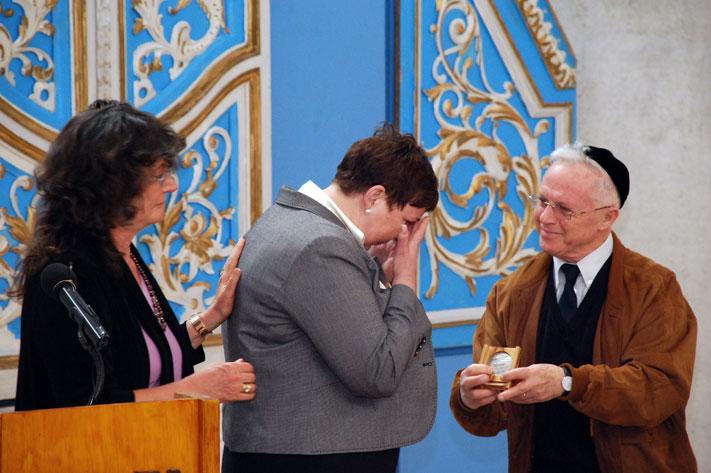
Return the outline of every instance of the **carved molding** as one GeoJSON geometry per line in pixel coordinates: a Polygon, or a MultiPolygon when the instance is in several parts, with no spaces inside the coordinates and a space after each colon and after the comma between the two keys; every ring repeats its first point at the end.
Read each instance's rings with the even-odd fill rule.
{"type": "Polygon", "coordinates": [[[190,113],[197,105],[225,76],[225,72],[239,64],[245,64],[247,60],[260,54],[261,50],[260,6],[258,0],[245,0],[246,14],[246,43],[226,53],[203,73],[198,78],[187,93],[170,106],[160,117],[170,124],[177,122],[190,113]]]}
{"type": "Polygon", "coordinates": [[[533,37],[538,50],[554,83],[559,89],[566,88],[574,88],[576,85],[576,74],[575,69],[566,63],[566,53],[559,48],[557,38],[551,34],[552,24],[544,20],[544,12],[538,5],[538,0],[516,0],[516,4],[525,20],[527,28],[533,37]]]}
{"type": "Polygon", "coordinates": [[[95,41],[96,45],[95,56],[96,78],[97,97],[107,99],[116,99],[120,97],[115,96],[113,78],[119,74],[118,66],[113,59],[116,55],[114,51],[113,36],[116,33],[113,26],[116,22],[115,13],[112,7],[112,3],[115,7],[116,0],[96,0],[96,24],[95,41]]]}
{"type": "MultiPolygon", "coordinates": [[[[428,26],[431,37],[426,37],[421,23],[423,3],[417,1],[415,9],[414,65],[415,69],[414,124],[416,136],[421,139],[424,107],[431,108],[427,113],[435,123],[427,123],[437,131],[437,143],[427,149],[445,200],[431,213],[431,223],[425,238],[429,256],[430,281],[424,297],[433,298],[440,288],[442,268],[446,267],[464,280],[473,295],[476,290],[476,277],[507,275],[536,253],[536,249],[524,246],[534,229],[533,209],[526,196],[537,193],[542,173],[550,160],[539,151],[539,139],[555,125],[555,144],[566,142],[572,127],[571,103],[545,103],[493,4],[487,0],[451,0],[435,2],[436,20],[428,26]],[[487,67],[497,53],[512,77],[496,84],[490,80],[487,67]],[[421,56],[421,41],[434,41],[437,56],[428,64],[421,56]],[[461,236],[473,243],[466,248],[446,243],[461,236]],[[430,70],[434,85],[423,88],[422,71],[430,70]],[[491,35],[495,50],[484,48],[483,29],[491,35]],[[513,148],[508,145],[513,135],[519,145],[513,148]],[[502,129],[508,130],[506,137],[500,133],[502,129]],[[470,169],[462,176],[460,169],[470,169]],[[509,149],[520,149],[515,155],[509,149]],[[422,101],[419,91],[425,95],[422,101]]],[[[451,320],[459,321],[461,314],[451,320]]]]}
{"type": "MultiPolygon", "coordinates": [[[[211,45],[218,35],[221,29],[226,28],[224,17],[224,4],[222,0],[196,0],[209,22],[209,27],[203,36],[196,40],[191,38],[191,25],[186,21],[181,20],[172,29],[170,39],[166,38],[159,9],[164,0],[132,0],[132,5],[139,16],[131,27],[134,35],[144,30],[151,36],[152,41],[144,43],[137,47],[133,55],[133,69],[137,79],[133,82],[134,101],[139,108],[156,96],[155,87],[149,77],[152,72],[163,69],[162,55],[172,56],[173,64],[169,71],[170,80],[175,80],[197,55],[201,54],[211,45]]],[[[169,8],[169,14],[176,15],[189,4],[192,0],[180,0],[175,8],[169,8]]]]}
{"type": "MultiPolygon", "coordinates": [[[[86,0],[66,0],[70,3],[71,19],[71,45],[63,45],[64,39],[55,38],[55,26],[44,18],[49,14],[55,14],[54,9],[59,0],[24,0],[15,2],[25,9],[18,32],[18,37],[13,43],[5,26],[0,24],[0,72],[12,85],[15,78],[9,66],[13,59],[21,60],[21,73],[33,79],[33,93],[27,97],[58,117],[66,113],[68,117],[77,110],[84,110],[88,104],[89,86],[87,57],[83,54],[71,54],[72,60],[67,70],[57,70],[52,58],[47,52],[35,47],[26,47],[27,43],[41,33],[53,37],[54,48],[65,47],[74,51],[87,51],[87,31],[86,0]],[[72,101],[65,100],[64,105],[56,102],[55,88],[56,78],[70,75],[72,80],[63,82],[68,83],[73,90],[62,91],[64,95],[70,94],[72,101]],[[56,108],[61,107],[66,110],[60,110],[56,108]]],[[[1,96],[0,99],[0,139],[12,149],[14,153],[29,161],[41,161],[50,144],[57,136],[55,125],[48,123],[1,96]]],[[[0,12],[0,16],[14,15],[15,11],[11,8],[0,12]]]]}
{"type": "MultiPolygon", "coordinates": [[[[19,258],[29,241],[34,221],[34,209],[32,205],[25,207],[21,206],[19,200],[19,192],[31,192],[34,186],[32,178],[28,176],[20,176],[15,178],[10,186],[9,197],[10,208],[0,208],[0,277],[8,288],[12,285],[14,276],[14,268],[9,265],[6,258],[9,253],[15,253],[19,258]],[[12,238],[16,243],[12,242],[8,236],[12,238]]],[[[7,292],[0,292],[0,302],[4,302],[4,307],[0,307],[0,326],[5,330],[5,326],[20,316],[21,305],[15,300],[8,297],[7,292]]],[[[0,180],[7,178],[6,169],[0,162],[0,180]]]]}
{"type": "MultiPolygon", "coordinates": [[[[198,270],[208,275],[214,275],[213,262],[221,260],[229,255],[230,248],[223,245],[223,234],[227,231],[225,225],[236,217],[234,207],[218,208],[209,200],[221,177],[223,189],[229,183],[225,174],[231,159],[234,145],[226,130],[212,125],[200,138],[207,153],[205,157],[191,148],[182,158],[182,166],[192,172],[187,189],[171,196],[163,223],[156,226],[156,234],[142,236],[140,241],[148,245],[152,261],[150,267],[170,301],[182,306],[185,314],[202,310],[210,304],[212,288],[208,282],[197,279],[198,270]],[[224,144],[222,154],[217,154],[219,142],[224,144]]],[[[178,132],[185,136],[193,135],[199,125],[209,123],[212,117],[234,103],[242,110],[239,120],[242,131],[235,142],[243,144],[237,156],[245,163],[236,164],[239,171],[239,188],[248,190],[240,195],[238,213],[248,214],[247,223],[255,221],[262,212],[262,173],[260,75],[258,70],[250,70],[230,81],[210,99],[199,103],[200,112],[178,132]]]]}
{"type": "MultiPolygon", "coordinates": [[[[19,27],[17,37],[13,39],[11,34],[1,22],[0,25],[0,73],[11,85],[16,86],[15,76],[11,69],[10,64],[14,59],[21,62],[21,74],[34,80],[32,91],[29,97],[33,102],[50,111],[55,111],[55,84],[53,78],[55,66],[52,58],[46,51],[28,44],[39,34],[53,36],[55,32],[54,26],[45,19],[56,5],[58,0],[14,0],[24,11],[19,27]]],[[[5,10],[0,9],[0,16],[11,17],[16,13],[12,7],[5,10]]]]}
{"type": "MultiPolygon", "coordinates": [[[[263,109],[261,80],[263,71],[268,75],[268,62],[259,56],[261,39],[260,0],[244,0],[245,41],[227,49],[196,75],[189,88],[159,114],[162,120],[170,124],[193,145],[200,142],[204,148],[189,148],[182,163],[189,166],[180,173],[183,183],[179,192],[170,197],[165,220],[149,233],[138,235],[143,251],[148,249],[151,268],[171,302],[183,307],[186,313],[206,307],[212,300],[214,274],[222,265],[217,263],[227,256],[233,239],[261,214],[265,200],[271,198],[270,177],[261,175],[269,172],[268,145],[264,140],[262,115],[269,108],[263,109]],[[227,130],[214,121],[232,107],[237,107],[237,136],[228,137],[227,130]],[[224,206],[214,202],[226,202],[221,194],[233,177],[236,168],[239,176],[239,196],[232,196],[224,206]]],[[[123,1],[98,0],[94,7],[87,10],[83,0],[68,0],[72,6],[73,48],[87,52],[82,62],[74,57],[73,64],[76,71],[89,70],[83,83],[94,86],[91,95],[112,99],[125,88],[120,85],[125,79],[125,23],[123,19],[123,1]],[[96,44],[96,49],[86,48],[87,39],[96,44]],[[114,18],[119,12],[119,24],[114,18]]],[[[34,219],[31,205],[27,206],[29,197],[34,203],[32,180],[29,176],[16,177],[5,171],[4,162],[0,159],[0,179],[12,194],[0,206],[0,279],[10,283],[14,273],[13,254],[21,254],[28,241],[34,219]]],[[[30,173],[57,134],[0,98],[0,138],[8,151],[1,157],[16,166],[16,154],[33,152],[31,166],[24,166],[19,172],[30,173]],[[6,128],[5,116],[10,118],[6,128]]],[[[0,298],[0,346],[4,353],[11,354],[20,345],[6,325],[19,317],[21,305],[2,294],[0,298]]],[[[213,25],[224,28],[223,1],[197,1],[213,25]]],[[[194,41],[187,35],[173,45],[191,45],[180,73],[211,39],[204,37],[194,41]]],[[[174,9],[168,13],[178,15],[191,1],[179,0],[170,2],[174,9]]],[[[158,0],[132,0],[148,7],[158,0]]],[[[13,358],[0,356],[0,362],[13,358]]]]}
{"type": "Polygon", "coordinates": [[[430,256],[431,281],[425,297],[432,298],[439,288],[440,265],[444,265],[464,279],[474,295],[476,288],[475,277],[507,274],[536,252],[522,247],[533,229],[533,209],[525,196],[536,192],[541,172],[538,156],[537,138],[548,129],[548,122],[542,119],[532,131],[513,103],[515,88],[511,82],[505,82],[498,89],[490,84],[486,69],[486,54],[483,47],[479,21],[473,6],[466,2],[438,2],[437,23],[430,27],[438,53],[431,70],[436,85],[424,92],[432,107],[439,130],[440,143],[428,150],[440,186],[450,203],[463,209],[471,208],[470,217],[464,220],[454,217],[444,205],[439,205],[432,213],[426,240],[430,256]],[[474,174],[464,192],[456,192],[451,185],[455,166],[463,160],[474,160],[483,170],[474,174]],[[528,151],[522,156],[511,156],[497,130],[501,124],[511,125],[528,151]],[[450,250],[441,242],[471,232],[479,238],[474,248],[463,254],[450,250]],[[520,217],[507,203],[509,177],[513,173],[518,184],[514,191],[523,205],[524,214],[520,217]],[[487,225],[495,210],[501,211],[502,219],[496,235],[491,235],[487,225]],[[471,78],[472,73],[480,79],[481,86],[475,85],[471,78]]]}
{"type": "Polygon", "coordinates": [[[224,221],[233,219],[234,207],[219,209],[209,199],[228,166],[232,156],[232,140],[227,131],[220,127],[214,126],[208,130],[201,140],[207,152],[207,157],[192,149],[182,156],[181,167],[191,170],[190,183],[185,191],[171,195],[163,222],[156,226],[157,233],[140,236],[140,241],[148,246],[152,260],[151,269],[167,299],[184,307],[186,313],[205,310],[211,301],[206,299],[206,293],[212,289],[209,283],[195,280],[200,270],[208,275],[216,274],[212,262],[226,259],[232,248],[223,244],[224,221]],[[177,241],[183,242],[177,251],[171,251],[177,241]],[[221,142],[224,151],[218,155],[217,150],[221,142]]]}
{"type": "Polygon", "coordinates": [[[537,118],[553,118],[555,122],[555,144],[560,145],[572,142],[573,138],[573,105],[571,101],[561,102],[548,102],[543,99],[536,83],[526,65],[493,0],[471,0],[476,7],[511,75],[513,84],[521,95],[531,116],[537,118]]]}

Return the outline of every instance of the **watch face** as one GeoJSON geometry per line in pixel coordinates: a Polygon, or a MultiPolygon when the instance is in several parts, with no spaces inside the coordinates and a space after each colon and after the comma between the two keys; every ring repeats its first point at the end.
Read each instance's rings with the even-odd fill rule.
{"type": "Polygon", "coordinates": [[[507,353],[502,351],[496,353],[491,357],[489,361],[489,365],[493,368],[493,374],[498,376],[503,374],[511,369],[513,361],[512,357],[507,353]]]}
{"type": "Polygon", "coordinates": [[[572,377],[570,376],[564,376],[563,380],[562,381],[562,385],[563,389],[567,392],[570,392],[572,389],[572,377]]]}

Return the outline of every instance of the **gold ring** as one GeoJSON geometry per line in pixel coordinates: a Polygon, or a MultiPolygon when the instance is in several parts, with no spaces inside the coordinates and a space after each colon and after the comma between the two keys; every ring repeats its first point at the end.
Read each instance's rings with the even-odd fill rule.
{"type": "Polygon", "coordinates": [[[252,387],[251,384],[247,383],[244,383],[243,385],[242,392],[246,394],[248,394],[252,391],[252,387]]]}

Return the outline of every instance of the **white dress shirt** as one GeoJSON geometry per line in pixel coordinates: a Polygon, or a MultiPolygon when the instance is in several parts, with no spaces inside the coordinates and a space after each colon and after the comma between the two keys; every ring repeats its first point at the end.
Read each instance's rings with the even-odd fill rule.
{"type": "MultiPolygon", "coordinates": [[[[576,295],[577,305],[579,306],[600,270],[612,253],[613,245],[613,240],[610,234],[603,244],[576,263],[580,271],[574,286],[574,291],[576,295]]],[[[554,267],[554,282],[556,289],[556,294],[557,300],[560,300],[565,284],[565,275],[561,270],[561,266],[567,262],[555,256],[553,257],[554,267]]]]}
{"type": "Polygon", "coordinates": [[[298,192],[299,192],[309,197],[325,207],[329,210],[341,220],[347,228],[354,236],[359,243],[363,246],[364,242],[364,234],[346,215],[338,206],[323,190],[310,180],[299,188],[298,192]]]}

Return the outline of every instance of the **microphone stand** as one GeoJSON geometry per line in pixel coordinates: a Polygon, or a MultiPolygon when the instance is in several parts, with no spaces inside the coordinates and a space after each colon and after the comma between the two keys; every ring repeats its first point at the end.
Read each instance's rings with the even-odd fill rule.
{"type": "Polygon", "coordinates": [[[104,339],[97,340],[95,337],[90,335],[91,343],[87,340],[87,336],[84,332],[86,325],[80,322],[83,319],[77,314],[73,314],[75,320],[78,324],[77,337],[82,347],[92,356],[94,368],[93,385],[92,393],[87,405],[93,406],[103,388],[105,377],[105,365],[100,351],[106,344],[104,339]]]}
{"type": "Polygon", "coordinates": [[[101,325],[99,318],[91,307],[81,297],[76,291],[76,277],[71,268],[61,263],[53,263],[44,268],[40,276],[40,281],[43,291],[53,299],[61,302],[68,311],[71,318],[77,325],[77,337],[83,349],[91,355],[94,367],[92,381],[93,387],[91,396],[87,405],[93,405],[102,391],[105,379],[105,370],[104,361],[100,352],[109,342],[109,335],[101,325]]]}

